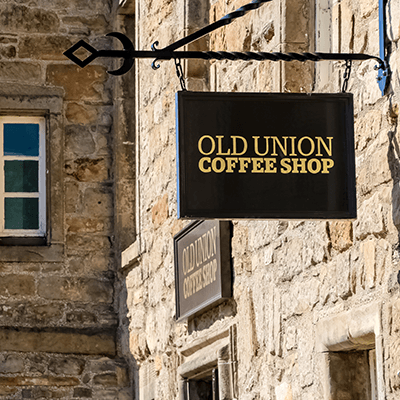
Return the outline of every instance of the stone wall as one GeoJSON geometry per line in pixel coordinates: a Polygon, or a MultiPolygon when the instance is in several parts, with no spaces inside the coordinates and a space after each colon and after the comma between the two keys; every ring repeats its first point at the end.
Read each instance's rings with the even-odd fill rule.
{"type": "MultiPolygon", "coordinates": [[[[231,354],[233,385],[227,398],[274,400],[348,398],[334,382],[339,379],[334,359],[346,359],[348,351],[359,351],[365,359],[367,351],[376,348],[376,390],[380,399],[397,399],[400,390],[398,325],[399,215],[399,154],[398,104],[400,95],[399,8],[397,1],[388,1],[387,13],[392,82],[387,95],[382,97],[376,81],[375,61],[354,62],[348,90],[354,94],[358,218],[354,221],[233,221],[232,254],[234,284],[233,299],[184,323],[175,322],[173,236],[188,223],[176,218],[175,121],[174,93],[180,89],[173,62],[161,62],[161,68],[153,73],[148,61],[136,61],[136,139],[137,213],[136,238],[124,254],[122,276],[125,282],[127,320],[123,320],[128,348],[139,366],[136,394],[141,399],[185,399],[181,380],[188,362],[202,364],[199,360],[223,338],[236,348],[237,357],[231,354]],[[236,336],[230,333],[233,326],[238,331],[236,336]]],[[[378,55],[378,2],[365,0],[355,1],[286,1],[272,2],[217,31],[189,48],[240,51],[295,51],[360,52],[378,55]]],[[[305,63],[237,62],[206,62],[185,62],[185,76],[188,90],[243,92],[340,92],[344,65],[340,62],[305,63]]],[[[158,39],[160,48],[246,4],[246,1],[138,1],[134,4],[136,48],[147,49],[158,39]]],[[[346,363],[350,370],[358,363],[352,359],[346,363]]],[[[356,373],[369,375],[364,367],[356,373]]]]}
{"type": "MultiPolygon", "coordinates": [[[[112,42],[103,36],[113,29],[115,5],[111,0],[51,0],[15,1],[0,1],[0,112],[15,115],[46,115],[48,148],[48,216],[50,229],[48,246],[0,246],[0,399],[63,399],[82,398],[105,399],[131,399],[131,376],[127,363],[121,356],[118,334],[116,270],[118,246],[115,236],[123,229],[120,219],[116,219],[115,206],[126,215],[130,205],[127,195],[125,207],[120,206],[121,200],[116,198],[115,174],[129,163],[115,157],[114,151],[126,138],[123,132],[114,135],[114,124],[118,121],[116,108],[118,93],[114,92],[114,84],[106,72],[111,66],[108,62],[98,61],[82,69],[71,63],[62,53],[79,40],[84,39],[97,48],[109,48],[112,42]]],[[[134,215],[125,217],[126,226],[134,215]]],[[[84,59],[84,52],[77,52],[84,59]]]]}

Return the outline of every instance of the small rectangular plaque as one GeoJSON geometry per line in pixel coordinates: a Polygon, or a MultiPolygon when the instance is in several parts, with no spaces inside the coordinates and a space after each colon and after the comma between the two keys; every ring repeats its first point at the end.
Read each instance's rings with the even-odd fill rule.
{"type": "Polygon", "coordinates": [[[180,320],[196,314],[218,304],[225,299],[231,297],[231,265],[230,242],[230,222],[226,221],[206,220],[208,221],[196,221],[190,224],[177,234],[174,238],[175,277],[176,303],[176,319],[180,320]]]}

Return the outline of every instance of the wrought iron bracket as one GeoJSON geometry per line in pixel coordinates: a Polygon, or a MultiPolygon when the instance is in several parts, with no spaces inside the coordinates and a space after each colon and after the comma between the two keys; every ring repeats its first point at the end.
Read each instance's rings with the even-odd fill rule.
{"type": "Polygon", "coordinates": [[[380,29],[382,23],[384,28],[380,30],[380,35],[381,52],[379,57],[366,54],[309,52],[299,53],[290,52],[286,53],[278,52],[239,52],[217,51],[175,51],[178,49],[206,35],[223,26],[227,25],[251,11],[259,8],[264,4],[273,0],[253,0],[252,2],[223,17],[219,20],[161,49],[156,49],[159,43],[155,41],[150,50],[135,50],[133,44],[129,38],[120,32],[112,32],[106,35],[117,38],[123,45],[124,50],[98,50],[83,40],[79,41],[65,52],[63,54],[76,64],[83,68],[96,59],[101,57],[114,58],[121,58],[125,61],[119,69],[107,72],[113,75],[122,75],[128,72],[132,68],[135,59],[153,59],[152,68],[156,70],[160,67],[158,61],[175,59],[229,60],[262,61],[266,60],[275,61],[311,61],[316,62],[324,60],[361,61],[373,59],[379,64],[375,67],[378,71],[378,82],[383,94],[388,86],[390,75],[390,70],[385,49],[386,28],[385,13],[386,0],[380,0],[380,29]],[[73,54],[82,47],[91,54],[82,60],[73,54]]]}
{"type": "Polygon", "coordinates": [[[386,14],[386,10],[387,0],[379,0],[379,36],[380,58],[383,59],[385,64],[384,68],[378,68],[378,75],[377,80],[383,96],[388,86],[390,81],[391,73],[389,63],[389,58],[387,50],[387,38],[386,31],[387,33],[386,14]]]}

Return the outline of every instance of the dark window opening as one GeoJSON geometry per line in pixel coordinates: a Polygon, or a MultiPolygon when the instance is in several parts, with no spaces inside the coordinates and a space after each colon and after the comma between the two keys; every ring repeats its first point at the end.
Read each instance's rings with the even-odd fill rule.
{"type": "Polygon", "coordinates": [[[218,375],[218,369],[214,369],[206,374],[200,376],[187,381],[188,393],[188,400],[219,400],[218,375]]]}
{"type": "Polygon", "coordinates": [[[376,379],[376,372],[375,349],[370,350],[333,352],[329,352],[329,358],[331,385],[331,396],[332,400],[377,400],[376,379]]]}

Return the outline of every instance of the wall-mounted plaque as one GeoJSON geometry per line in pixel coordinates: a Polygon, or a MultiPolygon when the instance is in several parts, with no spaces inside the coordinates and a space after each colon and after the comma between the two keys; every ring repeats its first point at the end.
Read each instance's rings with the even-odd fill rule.
{"type": "Polygon", "coordinates": [[[174,239],[175,279],[176,301],[176,319],[181,320],[194,315],[220,303],[231,296],[231,281],[230,222],[226,221],[206,220],[208,221],[196,221],[190,224],[177,234],[174,239]]]}
{"type": "Polygon", "coordinates": [[[178,176],[178,218],[203,219],[265,218],[270,219],[356,219],[356,205],[353,100],[352,94],[224,93],[186,92],[177,92],[177,154],[178,176]]]}

